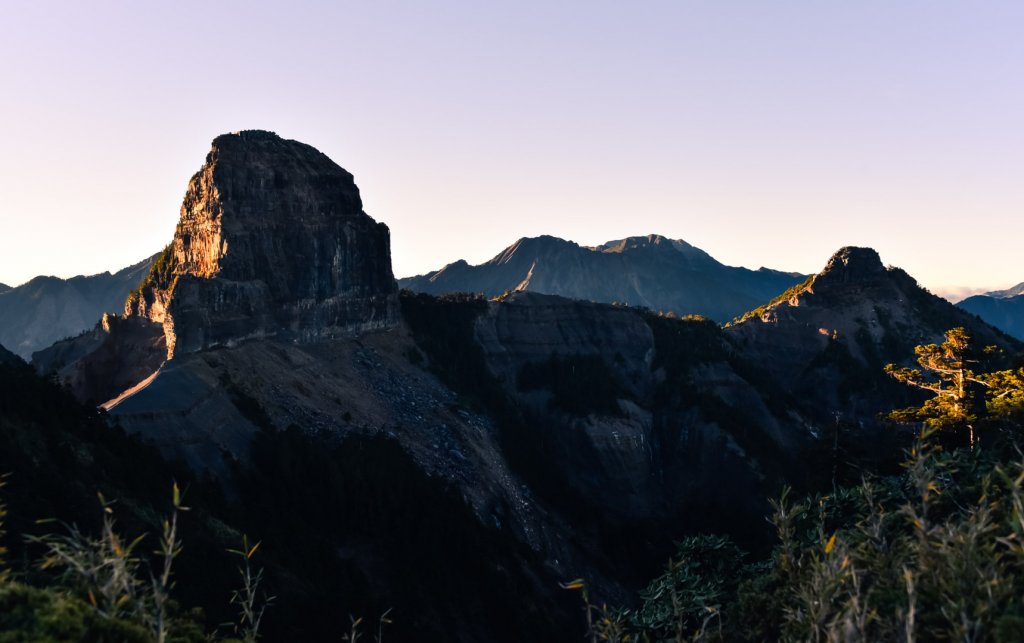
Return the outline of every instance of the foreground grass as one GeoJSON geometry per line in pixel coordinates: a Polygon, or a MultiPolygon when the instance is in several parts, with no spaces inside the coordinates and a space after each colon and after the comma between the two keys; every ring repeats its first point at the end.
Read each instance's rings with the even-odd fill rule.
{"type": "Polygon", "coordinates": [[[641,594],[642,606],[631,610],[617,610],[595,603],[581,580],[565,586],[583,592],[592,641],[940,641],[1024,641],[1024,461],[1012,450],[1009,455],[963,449],[948,454],[925,440],[909,452],[903,475],[865,480],[862,484],[794,501],[787,492],[774,502],[772,519],[778,543],[768,559],[752,560],[726,537],[701,535],[680,541],[676,555],[641,594]]]}

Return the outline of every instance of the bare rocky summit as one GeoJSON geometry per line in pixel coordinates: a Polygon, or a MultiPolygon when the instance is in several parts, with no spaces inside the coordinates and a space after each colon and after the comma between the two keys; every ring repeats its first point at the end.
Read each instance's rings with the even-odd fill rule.
{"type": "Polygon", "coordinates": [[[353,176],[311,146],[262,131],[245,131],[216,138],[202,168],[191,179],[181,209],[181,217],[171,244],[153,259],[146,277],[124,302],[122,318],[107,316],[90,331],[35,353],[33,363],[42,373],[58,373],[80,399],[103,403],[152,374],[166,358],[216,347],[231,347],[249,339],[273,337],[284,341],[304,343],[393,326],[398,320],[396,284],[391,270],[388,227],[366,216],[353,176]]]}
{"type": "Polygon", "coordinates": [[[245,131],[216,137],[204,165],[190,180],[173,242],[155,264],[147,282],[125,302],[125,315],[147,318],[164,326],[168,356],[263,337],[311,341],[394,324],[397,317],[396,287],[391,269],[388,228],[366,215],[352,175],[311,146],[262,131],[245,131]]]}

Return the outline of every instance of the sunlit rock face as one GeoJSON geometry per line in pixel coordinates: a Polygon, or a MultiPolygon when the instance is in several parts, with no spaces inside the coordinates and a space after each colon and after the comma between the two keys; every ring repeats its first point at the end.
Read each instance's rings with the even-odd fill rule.
{"type": "Polygon", "coordinates": [[[168,356],[218,346],[229,346],[246,339],[271,336],[298,341],[312,341],[395,324],[397,319],[397,289],[391,269],[388,228],[365,214],[353,176],[313,147],[263,131],[245,131],[216,138],[202,168],[191,178],[174,238],[162,261],[157,260],[148,283],[126,302],[126,314],[145,317],[164,325],[168,356]]]}

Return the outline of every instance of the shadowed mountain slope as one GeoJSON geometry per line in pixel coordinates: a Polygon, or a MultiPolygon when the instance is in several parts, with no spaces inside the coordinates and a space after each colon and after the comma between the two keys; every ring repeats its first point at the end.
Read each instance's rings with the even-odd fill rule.
{"type": "Polygon", "coordinates": [[[549,236],[521,239],[484,264],[472,267],[464,261],[455,262],[433,273],[399,280],[400,287],[429,294],[460,292],[482,293],[490,298],[508,291],[524,291],[559,295],[576,299],[609,303],[616,302],[679,314],[700,314],[720,322],[724,322],[770,299],[787,288],[803,280],[804,276],[761,268],[757,270],[725,266],[703,251],[680,240],[671,240],[656,234],[613,241],[594,247],[584,247],[572,242],[549,236]]]}
{"type": "Polygon", "coordinates": [[[8,350],[0,344],[0,363],[6,363],[15,362],[21,359],[16,355],[8,350]]]}
{"type": "Polygon", "coordinates": [[[26,359],[30,359],[33,352],[46,348],[58,340],[76,335],[93,327],[104,312],[121,313],[127,295],[147,276],[155,256],[111,274],[107,272],[90,276],[79,276],[68,279],[44,276],[37,277],[18,287],[5,289],[0,287],[0,343],[26,359]]]}
{"type": "Polygon", "coordinates": [[[961,308],[978,316],[990,324],[1019,339],[1024,340],[1024,282],[1010,289],[991,292],[967,298],[956,304],[961,308]]]}

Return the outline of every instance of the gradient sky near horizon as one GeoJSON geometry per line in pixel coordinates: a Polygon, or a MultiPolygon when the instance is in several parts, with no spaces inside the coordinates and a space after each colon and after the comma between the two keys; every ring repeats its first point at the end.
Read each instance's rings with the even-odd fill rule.
{"type": "Polygon", "coordinates": [[[522,236],[550,234],[589,244],[650,232],[687,240],[728,264],[814,272],[842,245],[869,245],[937,292],[955,287],[996,288],[1024,282],[1024,2],[767,0],[516,2],[62,2],[3,0],[0,17],[0,281],[15,286],[40,273],[66,277],[118,269],[156,252],[171,239],[188,178],[202,164],[211,139],[223,132],[259,127],[314,145],[355,175],[368,213],[391,227],[393,263],[397,277],[426,272],[460,258],[478,264],[522,236]]]}

